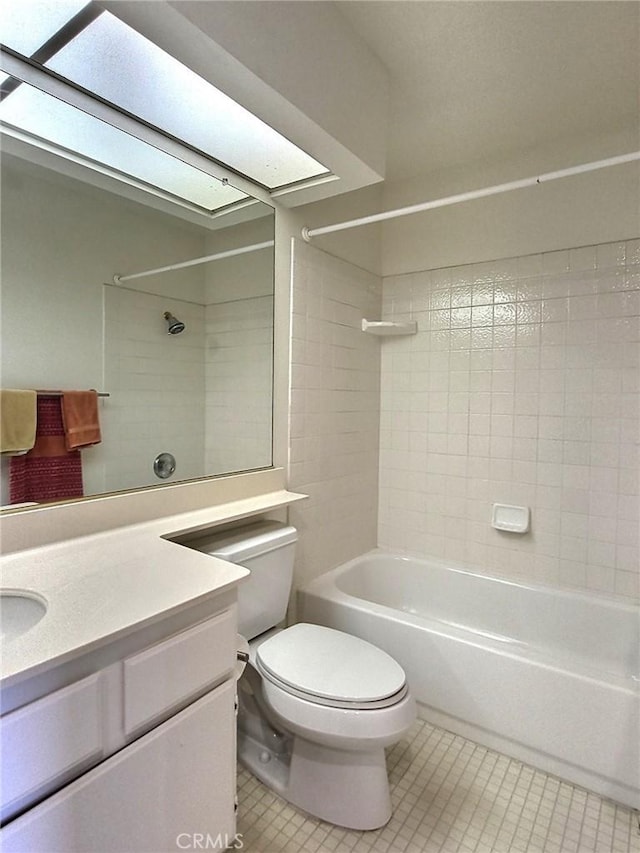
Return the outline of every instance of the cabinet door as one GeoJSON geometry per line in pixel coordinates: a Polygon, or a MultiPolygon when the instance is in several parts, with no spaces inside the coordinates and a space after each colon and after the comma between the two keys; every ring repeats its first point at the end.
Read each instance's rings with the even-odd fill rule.
{"type": "Polygon", "coordinates": [[[0,776],[2,792],[2,821],[7,820],[97,763],[103,757],[103,747],[100,715],[101,711],[100,676],[95,674],[3,716],[0,720],[0,752],[2,763],[0,776]]]}
{"type": "Polygon", "coordinates": [[[153,853],[193,848],[194,839],[211,839],[210,849],[222,850],[233,840],[235,831],[235,680],[229,680],[215,690],[6,826],[0,834],[0,845],[4,853],[153,853]]]}

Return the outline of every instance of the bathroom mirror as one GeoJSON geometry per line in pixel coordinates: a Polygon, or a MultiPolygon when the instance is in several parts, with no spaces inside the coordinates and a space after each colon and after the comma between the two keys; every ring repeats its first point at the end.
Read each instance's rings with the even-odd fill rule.
{"type": "MultiPolygon", "coordinates": [[[[3,388],[54,390],[97,389],[102,443],[81,450],[85,497],[271,466],[272,462],[273,274],[274,208],[249,198],[225,206],[207,219],[157,203],[157,194],[132,191],[84,167],[72,171],[68,163],[13,139],[4,144],[1,165],[2,215],[1,344],[0,379],[3,388]],[[217,260],[137,278],[130,275],[210,255],[223,255],[217,260]],[[159,465],[157,458],[174,458],[174,466],[159,465]],[[254,246],[260,247],[240,254],[234,250],[254,246]]],[[[10,458],[2,457],[2,506],[9,505],[10,458]]]]}

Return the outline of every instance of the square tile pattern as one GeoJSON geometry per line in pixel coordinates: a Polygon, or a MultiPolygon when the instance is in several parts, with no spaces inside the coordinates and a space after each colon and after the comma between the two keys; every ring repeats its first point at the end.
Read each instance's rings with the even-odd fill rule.
{"type": "Polygon", "coordinates": [[[387,753],[393,809],[391,821],[379,830],[363,832],[339,828],[301,813],[262,785],[244,769],[239,767],[238,784],[239,811],[238,830],[246,853],[434,853],[640,853],[640,831],[638,813],[428,723],[418,720],[406,736],[387,753]]]}
{"type": "Polygon", "coordinates": [[[638,441],[640,414],[640,240],[627,241],[387,277],[383,280],[383,320],[416,320],[418,334],[386,340],[381,347],[379,546],[443,559],[484,571],[544,583],[636,598],[640,591],[639,552],[640,472],[638,441]],[[533,515],[530,534],[508,537],[490,527],[491,506],[494,502],[529,506],[533,515]]]}
{"type": "Polygon", "coordinates": [[[295,583],[301,585],[327,570],[375,547],[442,559],[489,574],[637,599],[640,593],[640,457],[640,239],[379,278],[301,241],[295,241],[293,268],[289,483],[310,498],[291,509],[291,521],[299,530],[295,583]],[[522,536],[506,535],[490,527],[493,502],[529,506],[532,514],[531,532],[522,536]],[[361,318],[417,322],[418,334],[381,339],[361,332],[361,318]]]}
{"type": "Polygon", "coordinates": [[[296,555],[296,584],[302,584],[330,568],[377,546],[379,428],[380,414],[380,340],[361,332],[361,318],[379,319],[382,308],[382,279],[303,242],[294,241],[292,302],[289,485],[292,490],[308,495],[308,499],[290,507],[290,521],[299,531],[296,555]]]}

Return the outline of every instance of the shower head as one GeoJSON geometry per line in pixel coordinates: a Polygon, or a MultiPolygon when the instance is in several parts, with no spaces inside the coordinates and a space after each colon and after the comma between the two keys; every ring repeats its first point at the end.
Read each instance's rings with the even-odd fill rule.
{"type": "Polygon", "coordinates": [[[181,321],[180,321],[173,315],[169,311],[164,312],[164,317],[167,322],[168,326],[168,334],[175,335],[183,332],[185,328],[185,324],[181,321]]]}

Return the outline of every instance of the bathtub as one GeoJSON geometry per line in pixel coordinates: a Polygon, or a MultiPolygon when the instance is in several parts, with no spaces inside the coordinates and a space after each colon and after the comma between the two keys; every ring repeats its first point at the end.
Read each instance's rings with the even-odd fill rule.
{"type": "Polygon", "coordinates": [[[432,560],[409,558],[374,550],[323,575],[298,591],[298,619],[340,629],[372,642],[394,656],[403,667],[423,719],[631,807],[640,808],[640,609],[617,599],[481,575],[432,560]]]}

